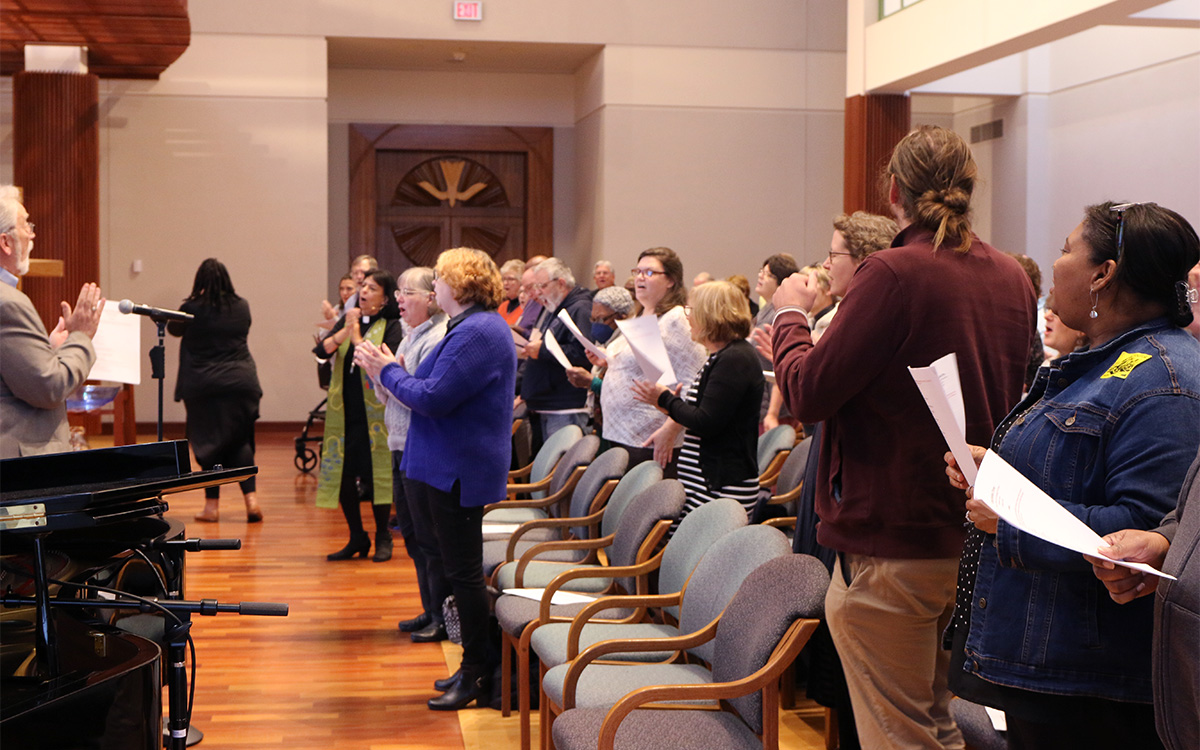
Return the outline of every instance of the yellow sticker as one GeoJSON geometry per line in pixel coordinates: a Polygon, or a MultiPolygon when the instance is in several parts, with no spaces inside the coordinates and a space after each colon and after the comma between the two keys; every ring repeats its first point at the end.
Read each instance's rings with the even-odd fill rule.
{"type": "Polygon", "coordinates": [[[1123,379],[1127,378],[1133,369],[1145,361],[1151,359],[1153,355],[1142,353],[1132,353],[1122,352],[1115,363],[1101,376],[1102,379],[1106,378],[1115,377],[1123,379]]]}

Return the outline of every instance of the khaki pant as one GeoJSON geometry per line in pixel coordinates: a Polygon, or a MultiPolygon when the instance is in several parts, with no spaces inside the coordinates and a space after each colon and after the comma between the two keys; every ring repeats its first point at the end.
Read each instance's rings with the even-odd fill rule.
{"type": "Polygon", "coordinates": [[[953,615],[958,559],[907,560],[840,554],[826,599],[826,617],[845,671],[861,746],[870,750],[889,748],[946,748],[962,750],[964,741],[949,712],[950,693],[947,688],[949,652],[941,648],[941,634],[953,615]],[[849,586],[845,583],[842,565],[848,570],[849,586]]]}

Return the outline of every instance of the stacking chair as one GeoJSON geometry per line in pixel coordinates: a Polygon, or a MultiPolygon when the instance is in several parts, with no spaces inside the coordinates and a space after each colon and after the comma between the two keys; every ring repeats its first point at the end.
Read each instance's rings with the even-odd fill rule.
{"type": "MultiPolygon", "coordinates": [[[[685,517],[663,551],[658,571],[658,594],[670,596],[654,623],[647,618],[648,607],[642,606],[632,610],[617,607],[622,597],[605,597],[586,607],[568,621],[539,620],[530,626],[530,646],[538,656],[541,673],[578,655],[579,650],[600,641],[634,634],[668,637],[677,633],[679,595],[696,566],[711,546],[723,536],[747,525],[745,510],[738,502],[728,498],[720,498],[699,507],[685,517]]],[[[647,657],[643,653],[618,654],[617,659],[636,660],[647,657]]],[[[661,661],[662,655],[651,654],[649,658],[661,661]]]]}
{"type": "MultiPolygon", "coordinates": [[[[531,463],[509,472],[507,494],[508,499],[515,499],[519,493],[525,493],[534,498],[543,498],[554,469],[565,452],[583,437],[582,429],[575,425],[568,425],[557,431],[544,442],[531,463]]],[[[506,513],[494,513],[491,518],[485,518],[485,521],[507,523],[506,513]]]]}
{"type": "Polygon", "coordinates": [[[767,488],[774,484],[775,478],[788,454],[796,442],[796,436],[795,429],[789,425],[780,425],[765,432],[758,437],[757,454],[757,464],[759,472],[758,480],[760,487],[767,488]]]}
{"type": "MultiPolygon", "coordinates": [[[[521,686],[519,693],[519,707],[522,717],[521,732],[523,748],[529,748],[529,627],[530,623],[570,618],[583,608],[584,604],[552,605],[553,594],[561,589],[587,591],[589,580],[601,590],[613,590],[644,595],[648,590],[647,576],[657,565],[662,552],[655,553],[667,531],[682,512],[686,494],[678,480],[659,480],[628,501],[622,501],[623,509],[612,506],[606,514],[620,511],[620,521],[614,533],[595,540],[579,540],[571,542],[550,542],[546,545],[574,545],[608,549],[607,566],[593,565],[567,568],[548,581],[539,602],[509,594],[501,596],[496,603],[495,612],[502,631],[502,710],[506,716],[511,704],[511,652],[516,648],[521,686]]],[[[518,571],[516,583],[521,584],[523,571],[518,571]]]]}
{"type": "Polygon", "coordinates": [[[587,466],[595,458],[601,442],[598,437],[591,435],[574,440],[556,461],[550,474],[539,484],[508,484],[509,498],[497,503],[487,504],[484,509],[483,528],[483,540],[506,539],[511,535],[513,529],[499,530],[494,524],[517,524],[554,515],[554,506],[564,507],[587,466]],[[514,494],[534,491],[534,497],[527,499],[515,499],[514,494]]]}
{"type": "MultiPolygon", "coordinates": [[[[561,518],[546,518],[527,521],[521,524],[514,533],[505,540],[492,540],[484,542],[483,563],[485,576],[490,576],[503,563],[513,561],[522,553],[538,543],[553,539],[587,539],[597,537],[605,505],[627,468],[628,452],[620,447],[610,449],[589,464],[574,487],[566,515],[561,518]]],[[[591,554],[589,550],[567,549],[548,552],[545,559],[581,562],[591,554]]],[[[559,463],[565,466],[573,462],[573,457],[559,463]]]]}
{"type": "Polygon", "coordinates": [[[775,479],[775,485],[771,494],[762,496],[751,515],[751,523],[768,523],[779,526],[794,526],[796,516],[794,505],[801,493],[806,472],[812,437],[806,437],[789,452],[775,479]],[[783,513],[778,512],[786,507],[783,513]]]}
{"type": "Polygon", "coordinates": [[[566,700],[574,705],[559,716],[552,727],[554,746],[563,750],[601,749],[652,750],[663,748],[778,748],[778,678],[819,625],[829,576],[823,564],[810,556],[789,554],[765,561],[746,577],[718,622],[700,632],[667,640],[611,641],[596,645],[575,662],[568,677],[566,700]],[[695,664],[638,665],[606,665],[588,662],[623,649],[648,650],[694,649],[705,642],[713,644],[710,670],[695,664]],[[594,691],[582,706],[585,689],[594,691]],[[582,676],[577,686],[569,680],[582,676]],[[590,680],[589,672],[601,673],[590,680]]]}
{"type": "MultiPolygon", "coordinates": [[[[566,657],[572,660],[550,668],[542,678],[543,731],[547,737],[554,715],[575,705],[575,686],[578,681],[584,705],[591,705],[598,700],[615,700],[620,694],[605,693],[603,670],[611,665],[591,665],[597,670],[585,672],[580,683],[580,665],[593,661],[597,650],[611,643],[687,642],[658,654],[659,659],[675,660],[685,657],[711,663],[713,657],[711,635],[722,612],[747,576],[765,561],[791,554],[790,545],[782,532],[770,527],[759,525],[740,528],[726,534],[712,544],[696,566],[682,591],[678,594],[649,597],[617,597],[613,603],[625,606],[678,606],[678,626],[649,623],[624,625],[620,636],[606,632],[607,639],[580,650],[577,657],[571,648],[577,627],[582,635],[583,623],[572,623],[566,657]],[[707,638],[693,642],[686,640],[708,632],[707,638]]],[[[623,649],[625,660],[651,661],[654,655],[632,656],[639,652],[661,652],[661,649],[623,649]]],[[[592,624],[595,633],[618,626],[592,624]]],[[[656,673],[646,672],[647,678],[656,673]]]]}

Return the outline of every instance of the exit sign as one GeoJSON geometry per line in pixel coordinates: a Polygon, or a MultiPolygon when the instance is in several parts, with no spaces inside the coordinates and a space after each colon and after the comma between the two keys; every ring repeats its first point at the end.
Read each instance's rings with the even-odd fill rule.
{"type": "Polygon", "coordinates": [[[455,20],[482,21],[482,0],[476,0],[474,1],[457,1],[453,3],[454,17],[455,20]]]}

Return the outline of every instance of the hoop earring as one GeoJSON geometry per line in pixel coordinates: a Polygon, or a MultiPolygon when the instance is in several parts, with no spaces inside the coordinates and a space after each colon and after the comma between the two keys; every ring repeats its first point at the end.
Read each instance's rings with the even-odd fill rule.
{"type": "Polygon", "coordinates": [[[1097,308],[1098,300],[1098,296],[1094,288],[1090,293],[1092,304],[1091,310],[1088,316],[1092,319],[1096,319],[1098,316],[1097,308]]]}

